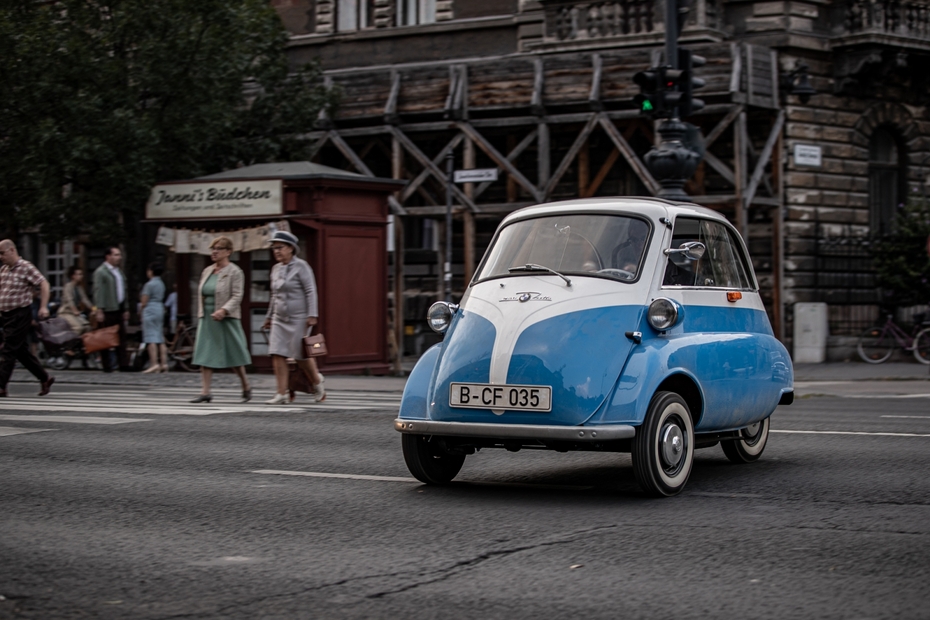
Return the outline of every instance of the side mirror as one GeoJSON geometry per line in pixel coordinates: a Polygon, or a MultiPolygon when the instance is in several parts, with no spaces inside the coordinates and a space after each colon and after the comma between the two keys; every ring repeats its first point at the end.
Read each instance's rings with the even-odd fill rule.
{"type": "Polygon", "coordinates": [[[702,258],[706,250],[705,244],[695,241],[691,241],[680,244],[682,245],[677,249],[667,249],[663,252],[667,255],[679,254],[689,261],[696,261],[702,258]]]}

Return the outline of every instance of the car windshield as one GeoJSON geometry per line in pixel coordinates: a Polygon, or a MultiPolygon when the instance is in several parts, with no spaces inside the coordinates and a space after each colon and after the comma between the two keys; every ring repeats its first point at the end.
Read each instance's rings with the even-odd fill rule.
{"type": "Polygon", "coordinates": [[[563,274],[598,276],[625,282],[634,281],[639,273],[651,225],[637,217],[613,215],[576,214],[551,216],[518,221],[504,228],[491,248],[477,279],[481,280],[517,272],[537,271],[544,274],[547,269],[563,274]]]}

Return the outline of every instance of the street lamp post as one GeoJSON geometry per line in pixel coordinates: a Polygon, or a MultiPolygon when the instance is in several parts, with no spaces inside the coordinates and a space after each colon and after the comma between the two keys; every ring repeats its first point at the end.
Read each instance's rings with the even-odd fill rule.
{"type": "Polygon", "coordinates": [[[445,234],[445,257],[443,273],[444,271],[444,297],[447,302],[452,302],[452,273],[451,269],[452,261],[452,246],[453,238],[452,229],[453,225],[452,210],[452,202],[454,175],[454,153],[451,148],[446,158],[446,170],[447,174],[446,195],[445,234]]]}
{"type": "MultiPolygon", "coordinates": [[[[677,105],[679,95],[673,91],[666,91],[663,101],[669,103],[668,116],[663,119],[658,129],[661,140],[660,144],[652,148],[644,157],[647,167],[662,187],[658,196],[672,200],[691,201],[683,189],[687,180],[694,172],[700,160],[700,154],[684,146],[683,141],[688,127],[679,119],[679,109],[677,105]]],[[[679,76],[679,53],[677,43],[680,11],[679,0],[665,0],[665,39],[666,71],[659,74],[665,83],[658,85],[661,90],[679,88],[673,84],[681,79],[692,80],[689,70],[686,75],[679,76]]]]}

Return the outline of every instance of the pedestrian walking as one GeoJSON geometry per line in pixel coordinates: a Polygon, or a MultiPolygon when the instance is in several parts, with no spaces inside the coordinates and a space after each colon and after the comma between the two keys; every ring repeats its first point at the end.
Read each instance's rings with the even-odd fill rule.
{"type": "MultiPolygon", "coordinates": [[[[120,266],[122,262],[122,253],[118,247],[110,246],[107,250],[104,263],[95,270],[93,280],[93,296],[95,304],[95,315],[99,327],[119,326],[118,335],[118,345],[116,349],[116,362],[119,370],[127,369],[126,356],[126,342],[125,323],[129,318],[127,298],[127,280],[120,266]]],[[[100,353],[104,372],[113,372],[113,361],[110,350],[100,353]]]]}
{"type": "Polygon", "coordinates": [[[47,373],[35,355],[28,348],[27,337],[32,321],[32,302],[35,288],[40,290],[40,301],[37,315],[40,320],[48,318],[49,283],[34,265],[20,257],[13,241],[6,239],[0,241],[0,331],[2,335],[0,346],[0,397],[7,397],[7,386],[17,360],[41,382],[40,396],[47,395],[55,379],[47,373]]]}
{"type": "Polygon", "coordinates": [[[84,316],[83,311],[92,311],[93,306],[83,287],[83,270],[77,266],[72,266],[67,271],[68,281],[63,288],[61,299],[61,304],[56,315],[65,319],[73,332],[80,335],[90,330],[89,320],[84,316]]]}
{"type": "Polygon", "coordinates": [[[228,237],[221,236],[214,239],[210,245],[212,264],[201,273],[198,296],[198,314],[199,320],[192,363],[201,366],[202,393],[190,402],[195,403],[210,402],[212,398],[211,389],[213,369],[233,368],[242,384],[242,403],[248,402],[253,394],[244,367],[252,363],[241,321],[241,303],[244,292],[244,272],[230,260],[234,245],[228,237]]]}
{"type": "Polygon", "coordinates": [[[287,358],[293,358],[314,387],[314,397],[317,403],[325,400],[324,377],[319,373],[315,360],[304,356],[302,339],[317,321],[318,313],[318,303],[314,273],[308,263],[297,256],[298,248],[298,238],[289,232],[278,230],[271,237],[272,251],[277,262],[271,270],[271,298],[263,329],[270,329],[269,348],[276,380],[276,395],[267,404],[289,403],[288,388],[288,371],[287,358]]]}
{"type": "Polygon", "coordinates": [[[140,294],[140,298],[143,338],[143,344],[147,345],[150,365],[143,373],[168,372],[167,359],[167,348],[164,337],[164,326],[165,308],[164,303],[166,288],[161,278],[163,268],[160,263],[151,263],[146,272],[148,279],[140,294]]]}

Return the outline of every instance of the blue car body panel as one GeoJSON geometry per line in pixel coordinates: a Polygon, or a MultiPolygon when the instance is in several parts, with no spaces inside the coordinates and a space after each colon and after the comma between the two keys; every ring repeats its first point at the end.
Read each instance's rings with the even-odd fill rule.
{"type": "Polygon", "coordinates": [[[666,379],[677,374],[687,377],[695,383],[702,397],[701,416],[694,415],[696,432],[726,430],[743,427],[766,418],[774,411],[784,390],[791,387],[793,380],[790,359],[786,349],[772,334],[765,315],[759,311],[730,308],[692,308],[680,328],[672,329],[668,335],[646,339],[633,350],[610,401],[591,422],[596,423],[621,423],[638,425],[642,423],[652,396],[666,379]],[[724,325],[741,317],[745,323],[758,324],[757,312],[766,320],[762,332],[707,330],[715,314],[724,315],[716,325],[724,325]],[[693,332],[690,323],[694,316],[699,318],[693,323],[701,329],[693,332]]]}
{"type": "Polygon", "coordinates": [[[410,419],[428,419],[428,400],[432,392],[431,385],[443,345],[439,343],[431,347],[420,357],[406,382],[402,398],[399,414],[399,418],[410,419]]]}

